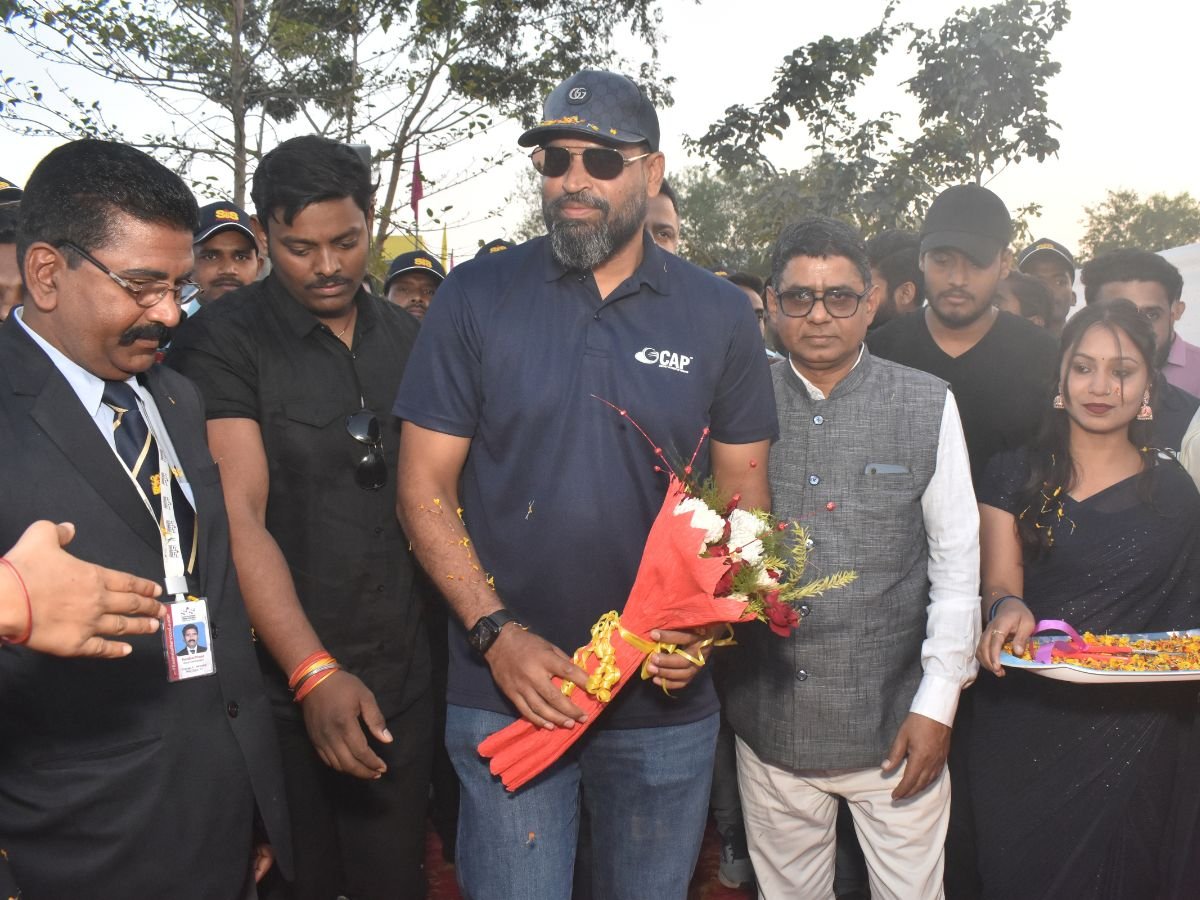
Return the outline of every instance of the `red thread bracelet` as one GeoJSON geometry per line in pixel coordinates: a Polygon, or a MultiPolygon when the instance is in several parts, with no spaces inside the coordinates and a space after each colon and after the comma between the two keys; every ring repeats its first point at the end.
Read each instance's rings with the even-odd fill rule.
{"type": "Polygon", "coordinates": [[[0,639],[4,643],[8,644],[23,645],[27,643],[31,636],[33,625],[33,614],[31,598],[27,587],[21,575],[14,564],[5,557],[0,556],[0,563],[12,573],[19,585],[23,593],[27,612],[27,626],[23,634],[15,639],[0,639]]]}

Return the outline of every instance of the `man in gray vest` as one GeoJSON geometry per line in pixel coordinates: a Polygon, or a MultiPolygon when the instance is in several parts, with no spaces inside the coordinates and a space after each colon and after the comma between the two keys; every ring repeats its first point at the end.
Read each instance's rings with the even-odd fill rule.
{"type": "Polygon", "coordinates": [[[940,898],[950,794],[945,762],[959,694],[975,675],[974,647],[979,636],[978,521],[966,447],[954,398],[943,380],[872,356],[862,343],[879,301],[862,240],[849,226],[829,218],[812,218],[785,228],[774,250],[766,303],[789,360],[772,371],[781,432],[768,463],[774,510],[779,516],[811,527],[811,572],[854,569],[859,577],[851,586],[800,605],[801,625],[792,637],[781,640],[762,627],[742,627],[727,663],[726,713],[738,737],[739,782],[752,862],[764,898],[832,896],[837,797],[849,801],[866,858],[873,898],[940,898]]]}

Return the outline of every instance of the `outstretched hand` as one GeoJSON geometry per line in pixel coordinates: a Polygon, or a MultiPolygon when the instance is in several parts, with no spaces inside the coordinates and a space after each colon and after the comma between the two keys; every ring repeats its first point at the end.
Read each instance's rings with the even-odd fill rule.
{"type": "Polygon", "coordinates": [[[75,536],[74,524],[43,521],[32,523],[6,556],[24,583],[23,588],[10,570],[0,571],[0,608],[3,612],[0,634],[13,641],[28,631],[27,647],[55,656],[117,658],[130,654],[131,644],[107,638],[155,633],[166,608],[155,599],[161,592],[160,586],[148,580],[79,560],[63,549],[75,536]],[[28,609],[23,592],[28,591],[28,609]]]}

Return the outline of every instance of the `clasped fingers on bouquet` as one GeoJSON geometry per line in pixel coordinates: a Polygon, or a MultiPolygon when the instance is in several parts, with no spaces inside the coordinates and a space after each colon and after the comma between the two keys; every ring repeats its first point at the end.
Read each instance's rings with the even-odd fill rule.
{"type": "Polygon", "coordinates": [[[676,645],[677,653],[659,652],[651,654],[646,670],[653,678],[653,683],[669,691],[683,689],[694,679],[712,651],[712,639],[721,629],[720,625],[683,630],[658,629],[650,633],[651,640],[661,643],[676,645]]]}
{"type": "Polygon", "coordinates": [[[577,722],[586,721],[587,715],[562,693],[562,689],[551,680],[556,677],[579,684],[587,683],[588,674],[560,649],[537,635],[518,627],[506,627],[484,657],[499,688],[516,707],[521,716],[539,728],[552,729],[557,727],[570,728],[577,722]]]}

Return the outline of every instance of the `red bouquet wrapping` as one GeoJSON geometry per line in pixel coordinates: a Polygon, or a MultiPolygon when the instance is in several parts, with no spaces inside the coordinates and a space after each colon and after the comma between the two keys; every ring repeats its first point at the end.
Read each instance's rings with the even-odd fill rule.
{"type": "MultiPolygon", "coordinates": [[[[574,653],[574,662],[590,675],[585,686],[555,680],[573,703],[588,715],[587,721],[570,728],[542,729],[523,719],[487,737],[477,749],[509,791],[516,790],[553,764],[586,730],[640,667],[642,679],[648,678],[646,662],[650,653],[680,653],[697,666],[706,663],[703,653],[694,658],[678,647],[649,640],[651,630],[692,630],[708,626],[761,620],[777,635],[788,637],[800,622],[793,604],[847,585],[857,577],[853,571],[842,571],[802,584],[811,542],[804,526],[779,522],[764,511],[738,509],[739,495],[724,499],[711,480],[699,485],[689,482],[700,444],[690,460],[677,471],[656,464],[655,471],[669,474],[668,490],[646,540],[636,577],[623,611],[605,613],[591,629],[591,641],[574,653]]],[[[597,397],[629,421],[653,447],[656,458],[665,462],[664,453],[625,411],[597,397]]],[[[701,647],[733,642],[709,639],[701,647]]],[[[703,429],[701,445],[710,433],[703,429]]]]}
{"type": "Polygon", "coordinates": [[[647,638],[653,629],[692,629],[716,623],[733,623],[757,618],[744,598],[714,597],[714,589],[730,567],[726,556],[702,557],[698,552],[704,545],[705,529],[692,527],[690,516],[675,514],[676,508],[689,495],[686,487],[671,473],[667,494],[649,533],[636,577],[622,614],[608,613],[592,629],[593,641],[576,653],[576,662],[591,675],[586,689],[569,690],[570,699],[590,717],[571,728],[541,729],[523,719],[490,736],[478,746],[479,754],[491,760],[490,771],[500,777],[508,790],[515,790],[548,768],[586,731],[610,700],[640,668],[650,652],[673,650],[670,645],[659,646],[647,638]]]}

